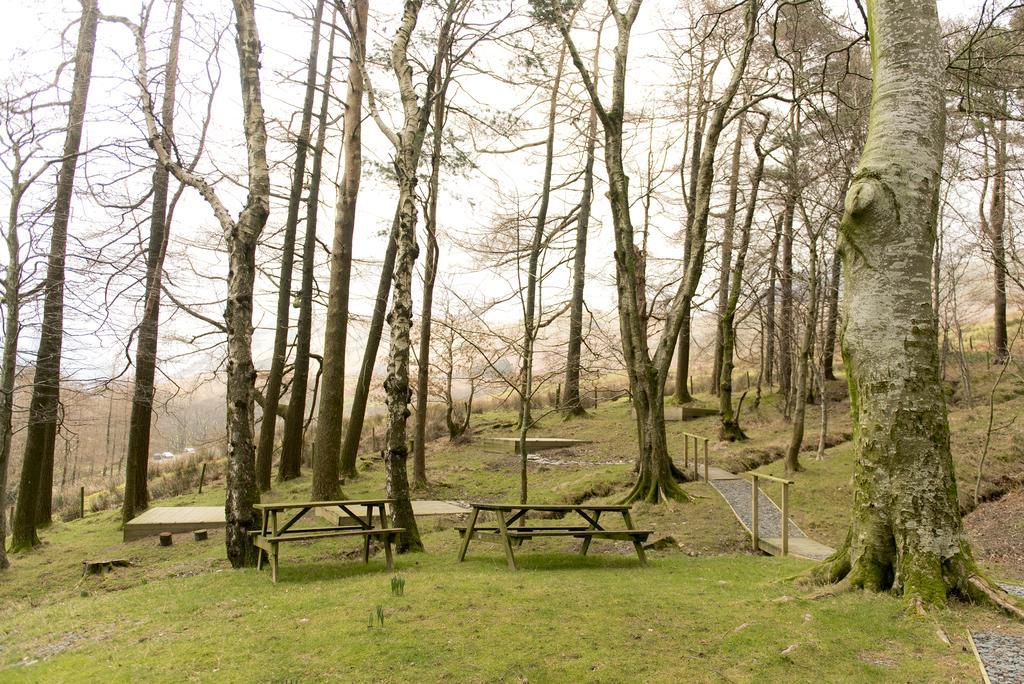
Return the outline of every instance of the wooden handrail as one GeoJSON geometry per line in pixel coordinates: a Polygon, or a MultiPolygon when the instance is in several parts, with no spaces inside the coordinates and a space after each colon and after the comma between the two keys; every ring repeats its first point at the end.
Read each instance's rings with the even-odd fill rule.
{"type": "Polygon", "coordinates": [[[747,473],[751,477],[752,487],[752,507],[751,516],[752,528],[751,532],[752,538],[752,547],[755,552],[759,551],[759,507],[758,503],[759,495],[758,479],[764,479],[782,484],[782,505],[781,509],[782,521],[781,525],[782,539],[782,556],[788,556],[789,536],[789,497],[788,492],[789,486],[794,485],[794,481],[758,473],[747,473]]]}
{"type": "Polygon", "coordinates": [[[698,467],[698,441],[703,441],[704,471],[704,480],[709,482],[709,438],[689,433],[683,432],[684,444],[684,470],[689,469],[689,448],[690,440],[693,439],[693,452],[694,456],[693,465],[694,481],[699,480],[698,467]]]}

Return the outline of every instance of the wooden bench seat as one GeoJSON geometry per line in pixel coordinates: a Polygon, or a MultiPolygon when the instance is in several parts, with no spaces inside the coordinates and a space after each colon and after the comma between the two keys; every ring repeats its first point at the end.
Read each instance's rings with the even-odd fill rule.
{"type": "Polygon", "coordinates": [[[305,540],[312,540],[335,537],[356,536],[396,536],[405,530],[402,528],[352,528],[354,529],[325,531],[315,529],[309,530],[301,529],[294,533],[288,532],[275,536],[259,536],[264,542],[281,542],[305,540]]]}
{"type": "Polygon", "coordinates": [[[630,541],[634,540],[645,541],[654,532],[650,530],[595,530],[591,529],[573,530],[546,530],[542,529],[528,530],[521,530],[515,528],[507,530],[509,538],[529,539],[533,537],[558,536],[567,536],[577,538],[593,538],[616,539],[630,541]]]}

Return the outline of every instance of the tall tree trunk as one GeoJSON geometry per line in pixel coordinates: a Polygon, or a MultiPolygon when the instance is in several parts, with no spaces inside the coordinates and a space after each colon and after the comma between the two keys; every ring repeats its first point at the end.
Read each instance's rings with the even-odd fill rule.
{"type": "MultiPolygon", "coordinates": [[[[583,326],[584,293],[586,276],[586,254],[592,201],[598,118],[596,109],[591,104],[587,132],[587,142],[583,178],[583,185],[577,222],[573,272],[573,279],[565,379],[561,407],[566,417],[587,415],[581,403],[580,386],[583,326]]],[[[603,20],[598,29],[591,73],[598,74],[601,39],[604,24],[603,20]]]]}
{"type": "MultiPolygon", "coordinates": [[[[143,315],[137,330],[136,367],[128,441],[122,521],[126,523],[148,507],[148,460],[158,342],[162,271],[170,227],[168,223],[168,205],[169,173],[168,168],[157,160],[153,174],[153,199],[150,227],[143,315]]],[[[175,0],[172,30],[164,76],[164,89],[161,113],[163,127],[162,136],[164,147],[170,148],[173,132],[178,55],[183,7],[183,0],[175,0]]]]}
{"type": "Polygon", "coordinates": [[[854,414],[856,462],[852,524],[845,543],[818,571],[824,580],[846,579],[851,585],[878,591],[893,589],[910,598],[941,604],[949,592],[971,595],[975,569],[959,512],[943,392],[938,374],[936,317],[931,305],[931,262],[936,231],[945,126],[943,62],[936,0],[875,0],[868,5],[873,77],[870,122],[865,149],[847,195],[841,245],[846,287],[842,342],[854,414]]]}
{"type": "Polygon", "coordinates": [[[743,440],[747,438],[739,423],[738,408],[735,412],[732,405],[732,375],[734,367],[734,359],[736,328],[735,318],[742,290],[746,258],[749,248],[753,221],[756,213],[760,186],[763,176],[767,152],[760,147],[769,122],[766,117],[763,127],[754,140],[754,148],[757,155],[757,163],[751,174],[751,186],[741,230],[740,241],[729,281],[729,291],[722,313],[721,325],[722,341],[722,365],[719,381],[719,403],[721,415],[720,438],[729,441],[743,440]]]}
{"type": "Polygon", "coordinates": [[[991,243],[994,277],[994,328],[992,348],[992,358],[995,363],[1002,363],[1008,356],[1006,274],[1005,221],[1006,217],[1007,137],[1007,123],[1004,117],[999,123],[997,132],[993,126],[995,147],[993,186],[989,216],[989,236],[991,243]]]}
{"type": "Polygon", "coordinates": [[[724,312],[728,304],[730,285],[730,275],[738,197],[743,138],[743,130],[745,117],[741,116],[737,125],[731,165],[729,184],[729,192],[723,226],[717,307],[719,318],[714,349],[713,367],[710,385],[712,394],[718,395],[723,364],[724,350],[724,338],[727,334],[724,328],[724,312]]]}
{"type": "MultiPolygon", "coordinates": [[[[779,392],[784,396],[788,414],[789,399],[792,387],[793,312],[793,294],[792,281],[794,225],[796,198],[795,161],[791,160],[787,164],[788,185],[783,212],[781,239],[781,263],[778,270],[780,295],[778,312],[779,316],[778,372],[779,392]]],[[[791,147],[788,157],[792,158],[795,154],[791,147]]]]}
{"type": "Polygon", "coordinates": [[[391,289],[391,283],[397,252],[397,235],[399,223],[399,215],[396,211],[383,262],[359,375],[353,392],[352,405],[347,428],[344,435],[340,460],[340,472],[343,477],[357,477],[356,460],[358,454],[363,423],[375,364],[383,329],[384,320],[391,289]]]}
{"type": "Polygon", "coordinates": [[[337,193],[333,243],[330,262],[329,299],[325,322],[322,387],[317,423],[315,447],[317,456],[313,468],[312,499],[317,500],[331,500],[339,495],[339,463],[344,417],[344,395],[352,253],[356,207],[361,176],[361,131],[363,84],[359,63],[360,55],[365,52],[369,0],[356,0],[350,20],[355,30],[350,38],[349,67],[344,125],[343,178],[337,193]]]}
{"type": "Polygon", "coordinates": [[[312,323],[313,285],[315,262],[316,234],[318,222],[320,185],[322,174],[322,162],[326,137],[328,108],[333,68],[335,29],[332,21],[318,123],[317,139],[313,151],[313,158],[310,179],[310,188],[306,206],[306,226],[303,246],[300,309],[296,329],[295,358],[292,376],[290,396],[282,441],[281,468],[282,479],[285,479],[285,464],[289,465],[288,475],[299,474],[301,462],[308,380],[312,323]]]}
{"type": "Polygon", "coordinates": [[[809,258],[808,281],[809,300],[805,309],[803,334],[796,358],[797,363],[796,374],[796,384],[793,390],[794,410],[791,423],[791,438],[784,461],[786,473],[790,474],[804,470],[799,460],[799,454],[802,447],[805,428],[807,397],[810,384],[809,375],[813,362],[815,333],[817,325],[820,285],[818,275],[817,235],[808,224],[807,229],[809,240],[809,258]]]}
{"type": "Polygon", "coordinates": [[[605,164],[608,174],[608,195],[613,219],[620,334],[636,412],[640,450],[638,481],[625,498],[626,502],[641,500],[654,503],[666,499],[685,499],[686,495],[674,479],[675,470],[668,452],[664,418],[664,389],[682,322],[684,305],[693,298],[698,286],[703,265],[716,148],[748,61],[757,28],[758,1],[746,2],[745,33],[742,50],[726,88],[713,109],[701,158],[692,221],[688,231],[693,240],[692,251],[682,280],[669,306],[664,329],[653,357],[649,349],[647,322],[640,303],[646,301],[646,293],[641,290],[641,255],[634,242],[635,235],[630,213],[628,182],[623,163],[623,130],[627,60],[631,29],[641,5],[641,0],[633,0],[627,9],[613,13],[618,29],[612,84],[612,104],[608,109],[601,105],[597,90],[571,38],[570,29],[560,11],[552,12],[593,103],[598,107],[605,134],[605,164]]]}
{"type": "Polygon", "coordinates": [[[778,277],[778,254],[781,241],[781,232],[782,214],[778,214],[777,218],[769,256],[769,278],[766,296],[765,321],[765,346],[763,356],[763,363],[764,367],[763,380],[769,387],[773,386],[775,370],[776,328],[775,312],[776,308],[776,293],[778,277]]]}
{"type": "Polygon", "coordinates": [[[565,46],[563,45],[551,87],[546,137],[544,169],[540,198],[528,255],[527,281],[523,313],[523,346],[521,363],[519,392],[520,404],[518,449],[520,457],[520,503],[526,503],[528,494],[528,462],[527,435],[532,426],[531,403],[534,390],[533,382],[534,370],[534,350],[539,328],[537,305],[538,291],[540,287],[539,266],[546,227],[551,191],[554,156],[554,149],[559,91],[564,70],[565,58],[565,46]]]}
{"type": "MultiPolygon", "coordinates": [[[[694,220],[698,178],[707,118],[707,108],[704,96],[704,84],[701,80],[698,85],[698,101],[691,149],[689,186],[686,195],[686,221],[683,260],[684,265],[690,263],[693,244],[691,229],[694,220]]],[[[693,402],[689,386],[689,368],[691,337],[691,303],[688,299],[683,305],[680,330],[677,341],[674,400],[678,405],[693,402]]],[[[703,60],[700,68],[704,69],[703,60]]]]}
{"type": "Polygon", "coordinates": [[[20,202],[30,184],[40,176],[41,170],[28,179],[22,179],[24,160],[19,150],[15,149],[15,161],[11,169],[10,197],[6,243],[8,258],[6,276],[4,280],[4,302],[5,308],[3,353],[0,368],[0,569],[6,569],[9,565],[6,551],[7,519],[6,497],[12,437],[12,423],[14,390],[17,371],[17,355],[21,322],[20,317],[22,268],[19,233],[20,221],[20,202]]]}
{"type": "MultiPolygon", "coordinates": [[[[325,0],[317,0],[314,11],[306,73],[306,84],[291,185],[282,252],[275,326],[275,338],[271,366],[264,392],[263,413],[257,453],[257,476],[260,491],[271,489],[271,473],[279,402],[288,344],[295,242],[308,151],[317,77],[317,67],[325,0]]],[[[301,464],[299,460],[286,460],[282,449],[278,478],[284,480],[298,477],[301,464]]]]}
{"type": "Polygon", "coordinates": [[[835,380],[834,369],[834,354],[837,336],[838,322],[838,310],[841,275],[841,252],[837,247],[833,252],[829,280],[827,310],[825,325],[823,347],[823,371],[825,380],[835,380]]]}
{"type": "Polygon", "coordinates": [[[253,300],[253,287],[256,273],[255,252],[269,213],[270,180],[266,156],[266,133],[259,74],[261,48],[255,16],[254,0],[233,0],[236,18],[238,52],[248,166],[248,198],[245,206],[227,237],[229,256],[228,294],[225,315],[228,342],[226,403],[227,407],[226,535],[226,555],[234,568],[254,565],[258,554],[249,532],[258,528],[259,521],[252,506],[260,500],[256,479],[254,434],[254,411],[255,371],[251,353],[253,300]]]}
{"type": "Polygon", "coordinates": [[[433,117],[434,125],[431,143],[430,172],[425,217],[425,230],[427,238],[427,251],[424,269],[418,356],[417,360],[416,413],[414,443],[413,476],[414,486],[423,487],[427,484],[425,457],[426,430],[433,295],[439,260],[439,249],[437,239],[437,206],[443,137],[446,114],[447,78],[439,91],[433,104],[433,117]]]}
{"type": "Polygon", "coordinates": [[[67,129],[57,187],[44,293],[43,317],[36,360],[36,365],[12,540],[12,551],[24,550],[38,544],[36,524],[49,522],[52,496],[52,480],[53,442],[46,437],[55,431],[58,411],[63,322],[63,304],[67,237],[75,175],[83,129],[94,54],[99,13],[96,0],[83,0],[67,129]]]}

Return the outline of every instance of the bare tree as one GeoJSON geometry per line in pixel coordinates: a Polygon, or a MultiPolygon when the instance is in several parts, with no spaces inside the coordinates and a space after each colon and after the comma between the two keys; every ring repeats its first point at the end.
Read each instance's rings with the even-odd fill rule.
{"type": "Polygon", "coordinates": [[[70,213],[76,168],[78,164],[93,62],[99,13],[96,0],[83,0],[67,129],[58,179],[44,293],[44,306],[28,425],[11,546],[12,551],[27,550],[39,542],[36,525],[48,523],[51,517],[53,470],[53,447],[57,421],[63,329],[65,264],[70,213]]]}

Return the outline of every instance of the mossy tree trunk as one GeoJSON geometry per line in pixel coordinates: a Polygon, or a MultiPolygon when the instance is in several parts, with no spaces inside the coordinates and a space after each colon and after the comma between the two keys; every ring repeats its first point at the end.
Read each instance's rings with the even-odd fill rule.
{"type": "Polygon", "coordinates": [[[743,128],[745,124],[745,117],[741,116],[737,125],[730,170],[729,191],[723,224],[723,230],[720,253],[719,289],[717,298],[718,320],[714,350],[713,366],[710,385],[712,394],[719,395],[724,353],[724,313],[728,303],[730,284],[735,226],[737,211],[740,172],[743,142],[743,128]]]}
{"type": "Polygon", "coordinates": [[[944,144],[943,56],[936,0],[875,0],[867,5],[873,74],[870,122],[865,148],[847,196],[841,234],[845,287],[842,347],[849,383],[855,430],[856,467],[852,524],[845,543],[818,571],[825,580],[846,579],[851,585],[877,591],[893,589],[910,598],[941,604],[950,593],[971,594],[974,565],[959,513],[944,397],[939,377],[936,316],[931,303],[931,275],[944,144]]]}

